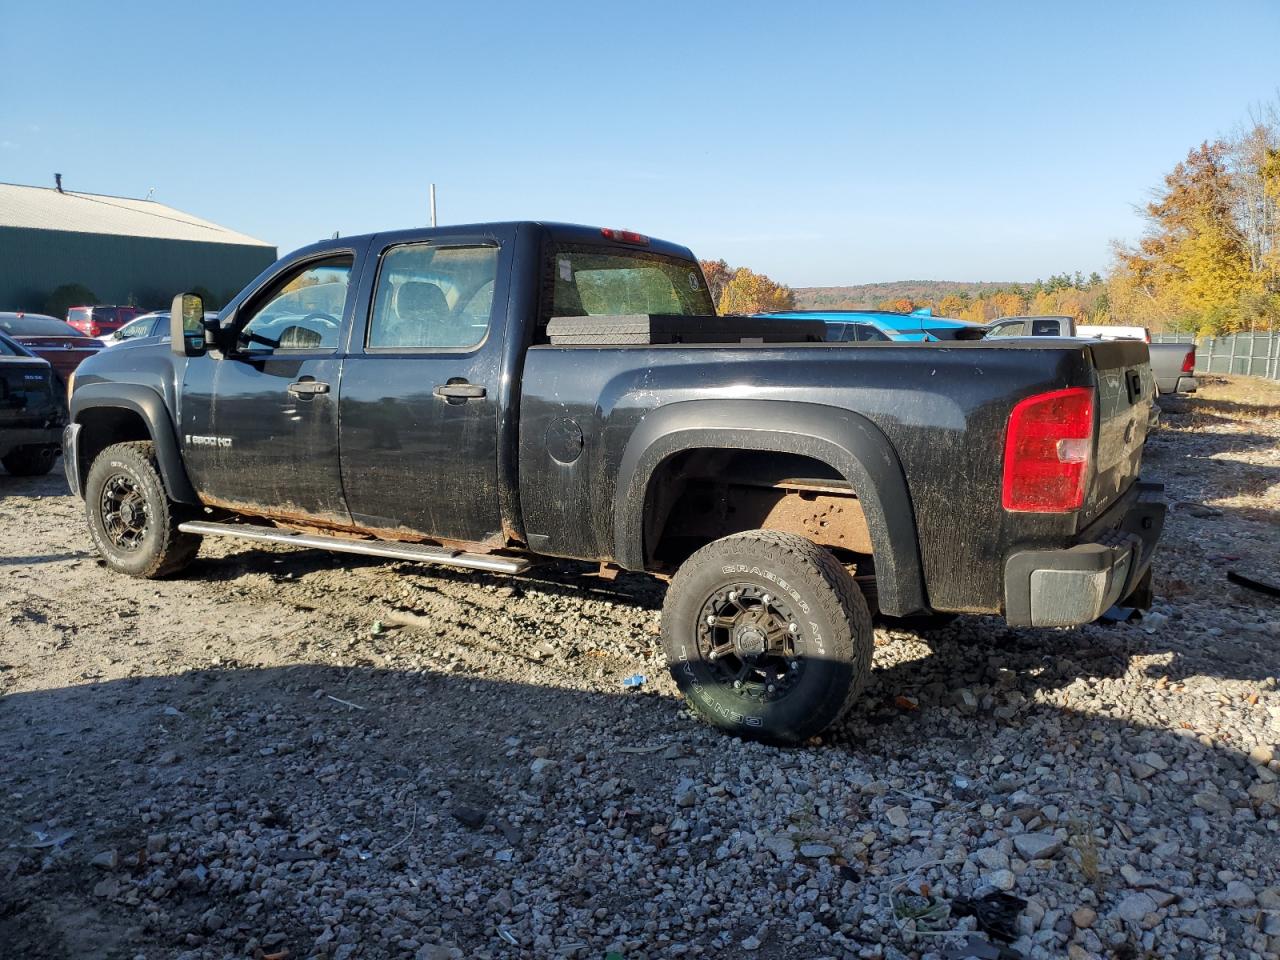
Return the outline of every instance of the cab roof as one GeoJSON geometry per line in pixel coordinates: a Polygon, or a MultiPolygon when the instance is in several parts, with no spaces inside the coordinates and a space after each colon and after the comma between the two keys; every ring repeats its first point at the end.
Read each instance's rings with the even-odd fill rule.
{"type": "Polygon", "coordinates": [[[442,225],[435,227],[418,227],[327,239],[288,254],[289,259],[301,252],[322,252],[328,249],[345,249],[376,237],[395,242],[454,236],[482,236],[500,240],[525,229],[542,231],[547,240],[558,243],[579,243],[653,252],[662,255],[692,260],[695,254],[687,247],[643,234],[635,234],[627,228],[612,228],[548,221],[523,220],[442,225]],[[641,236],[644,242],[627,242],[606,236],[606,230],[616,235],[628,234],[641,236]]]}

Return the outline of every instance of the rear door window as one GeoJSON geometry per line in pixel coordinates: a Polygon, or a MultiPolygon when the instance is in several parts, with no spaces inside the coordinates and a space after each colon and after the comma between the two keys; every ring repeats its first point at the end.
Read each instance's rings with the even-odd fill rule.
{"type": "Polygon", "coordinates": [[[488,334],[500,247],[493,245],[444,246],[431,243],[413,243],[391,247],[382,255],[366,343],[369,349],[467,350],[479,346],[488,334]]]}
{"type": "Polygon", "coordinates": [[[117,339],[124,340],[146,337],[152,335],[153,320],[144,318],[140,320],[136,320],[120,328],[116,333],[117,339]]]}

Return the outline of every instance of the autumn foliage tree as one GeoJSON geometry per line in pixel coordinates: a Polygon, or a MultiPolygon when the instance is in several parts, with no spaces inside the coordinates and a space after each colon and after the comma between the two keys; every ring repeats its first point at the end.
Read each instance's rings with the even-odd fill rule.
{"type": "Polygon", "coordinates": [[[1143,212],[1148,227],[1136,246],[1117,246],[1108,289],[1111,312],[1118,322],[1140,323],[1160,329],[1187,330],[1218,334],[1280,325],[1280,107],[1273,103],[1243,131],[1228,139],[1202,143],[1174,168],[1143,212]]]}
{"type": "Polygon", "coordinates": [[[700,261],[709,290],[720,314],[749,314],[794,309],[795,301],[794,293],[790,288],[746,267],[731,268],[723,259],[716,261],[700,261]]]}

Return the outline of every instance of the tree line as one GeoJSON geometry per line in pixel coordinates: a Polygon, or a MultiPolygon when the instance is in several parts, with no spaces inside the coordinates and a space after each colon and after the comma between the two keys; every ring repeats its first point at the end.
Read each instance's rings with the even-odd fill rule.
{"type": "Polygon", "coordinates": [[[699,260],[710,293],[720,315],[748,314],[795,309],[795,295],[792,289],[746,267],[732,267],[724,260],[699,260]]]}

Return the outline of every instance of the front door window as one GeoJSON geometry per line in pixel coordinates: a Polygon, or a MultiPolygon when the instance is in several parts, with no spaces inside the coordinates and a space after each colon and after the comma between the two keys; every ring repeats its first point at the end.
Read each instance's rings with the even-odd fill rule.
{"type": "Polygon", "coordinates": [[[243,354],[268,355],[278,352],[317,351],[333,352],[338,346],[338,335],[347,297],[353,257],[345,255],[311,263],[280,281],[253,310],[251,317],[238,332],[236,349],[243,354]]]}

